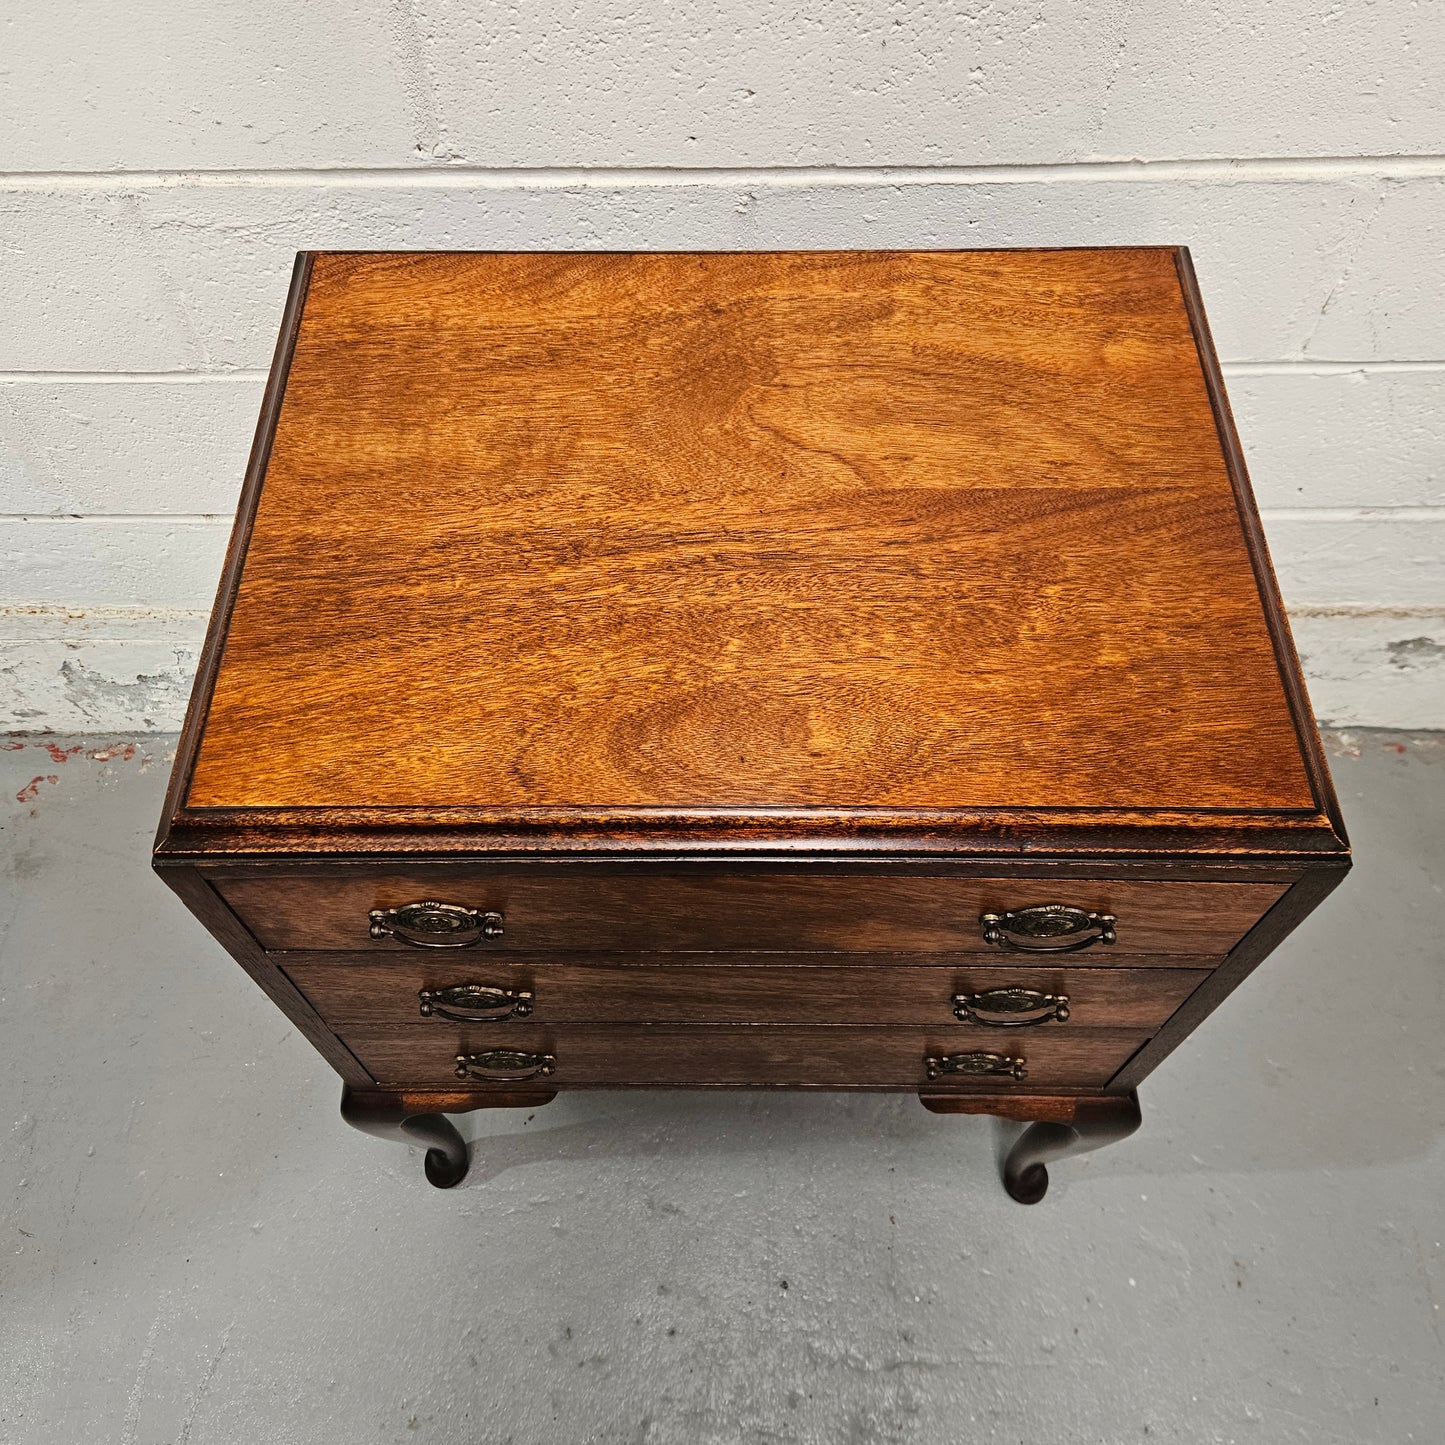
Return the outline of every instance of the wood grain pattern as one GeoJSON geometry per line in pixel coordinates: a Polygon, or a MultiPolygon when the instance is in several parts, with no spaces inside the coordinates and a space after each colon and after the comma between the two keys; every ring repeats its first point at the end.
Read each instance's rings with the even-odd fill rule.
{"type": "Polygon", "coordinates": [[[555,1099],[555,1091],[518,1086],[510,1089],[498,1087],[483,1095],[474,1089],[458,1090],[454,1078],[448,1087],[420,1089],[368,1086],[347,1088],[344,1093],[375,1109],[388,1109],[410,1115],[430,1113],[463,1113],[480,1109],[497,1108],[533,1109],[543,1106],[555,1099]]]}
{"type": "MultiPolygon", "coordinates": [[[[557,1071],[541,1082],[548,1088],[593,1087],[792,1087],[926,1090],[930,1094],[958,1092],[1013,1094],[1064,1087],[1090,1089],[1102,1086],[1146,1040],[1146,1033],[1111,1030],[1035,1032],[1024,1039],[1010,1034],[1002,1048],[998,1031],[958,1027],[937,1029],[761,1027],[707,1028],[660,1025],[623,1027],[552,1027],[521,1023],[500,1040],[494,1027],[453,1025],[447,1028],[348,1029],[340,1036],[383,1085],[456,1087],[454,1056],[501,1048],[554,1055],[557,1071]],[[1025,1058],[1028,1074],[1020,1083],[1001,1077],[926,1080],[925,1056],[981,1050],[1025,1058]]],[[[515,1084],[474,1083],[477,1090],[514,1090],[515,1084]]]]}
{"type": "Polygon", "coordinates": [[[1070,1124],[1077,1116],[1080,1098],[1072,1095],[1048,1096],[1019,1096],[947,1094],[930,1093],[926,1088],[919,1092],[919,1101],[926,1110],[938,1114],[984,1114],[1020,1121],[1034,1122],[1042,1120],[1070,1124]]]}
{"type": "Polygon", "coordinates": [[[1319,810],[1295,734],[1171,250],[1087,252],[516,256],[317,256],[265,484],[189,795],[189,808],[480,807],[523,816],[551,809],[968,809],[973,808],[1319,810]]]}
{"type": "MultiPolygon", "coordinates": [[[[844,967],[749,964],[619,967],[554,961],[520,965],[495,959],[397,959],[389,962],[293,963],[287,958],[283,969],[324,1019],[334,1027],[416,1025],[427,1029],[447,1026],[439,1016],[421,1017],[418,992],[471,984],[533,993],[532,1024],[673,1023],[951,1026],[953,995],[1010,987],[1069,997],[1069,1020],[1035,1026],[1042,1031],[1098,1027],[1156,1031],[1208,975],[1207,970],[1033,968],[984,963],[973,966],[913,967],[886,964],[844,967]]],[[[517,1019],[497,1022],[494,1034],[502,1045],[517,1019]]],[[[997,1036],[1021,1037],[1031,1029],[995,1029],[997,1036]]]]}
{"type": "Polygon", "coordinates": [[[504,936],[465,951],[492,954],[548,949],[581,951],[716,950],[882,952],[934,951],[1000,953],[982,941],[979,914],[1055,902],[1116,914],[1118,943],[1069,956],[1077,961],[1139,953],[1224,954],[1283,892],[1283,885],[1097,880],[1056,883],[1031,880],[916,877],[796,876],[714,872],[702,876],[650,870],[619,878],[586,874],[498,875],[453,866],[443,871],[415,867],[402,874],[349,870],[336,876],[218,879],[217,889],[267,949],[337,949],[372,953],[416,952],[396,939],[371,940],[368,911],[429,899],[502,913],[504,936]]]}

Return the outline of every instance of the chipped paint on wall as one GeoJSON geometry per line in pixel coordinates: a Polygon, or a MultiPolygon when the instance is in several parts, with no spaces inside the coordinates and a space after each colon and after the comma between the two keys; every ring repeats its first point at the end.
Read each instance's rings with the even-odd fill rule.
{"type": "Polygon", "coordinates": [[[61,644],[0,644],[0,730],[15,732],[145,733],[178,731],[183,719],[198,658],[197,650],[143,642],[88,644],[79,658],[61,644]]]}
{"type": "Polygon", "coordinates": [[[1419,636],[1391,642],[1387,646],[1387,652],[1391,665],[1404,670],[1445,663],[1445,644],[1430,637],[1419,636]]]}
{"type": "Polygon", "coordinates": [[[1331,757],[1360,758],[1368,751],[1373,750],[1436,764],[1445,762],[1445,731],[1437,730],[1400,732],[1368,729],[1341,729],[1325,728],[1321,734],[1326,752],[1331,757]]]}
{"type": "Polygon", "coordinates": [[[0,610],[0,732],[148,733],[177,731],[183,719],[204,635],[205,615],[192,611],[16,607],[0,610]]]}
{"type": "Polygon", "coordinates": [[[1362,611],[1330,610],[1291,612],[1290,620],[1317,719],[1325,726],[1350,727],[1378,726],[1411,729],[1445,729],[1445,646],[1436,639],[1445,638],[1445,612],[1381,610],[1362,611]]]}

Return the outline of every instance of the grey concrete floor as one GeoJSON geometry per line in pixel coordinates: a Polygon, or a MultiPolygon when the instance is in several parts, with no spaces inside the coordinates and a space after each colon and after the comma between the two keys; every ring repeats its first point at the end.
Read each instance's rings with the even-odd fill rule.
{"type": "Polygon", "coordinates": [[[1359,857],[1349,881],[1141,1090],[1146,1124],[1133,1139],[1057,1169],[1050,1198],[1033,1210],[1011,1204],[996,1183],[994,1121],[930,1116],[908,1097],[631,1094],[568,1095],[539,1112],[469,1115],[477,1158],[467,1183],[448,1194],[424,1185],[419,1155],[344,1128],[330,1071],[147,870],[169,756],[167,741],[16,740],[0,753],[5,818],[0,976],[0,1438],[7,1442],[463,1442],[467,1445],[764,1442],[1438,1442],[1445,1438],[1445,909],[1445,735],[1358,734],[1332,741],[1333,764],[1359,857]]]}

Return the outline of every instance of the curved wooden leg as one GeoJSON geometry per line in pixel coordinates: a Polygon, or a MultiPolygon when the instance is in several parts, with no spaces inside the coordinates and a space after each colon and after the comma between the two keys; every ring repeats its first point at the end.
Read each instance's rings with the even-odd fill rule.
{"type": "Polygon", "coordinates": [[[458,1113],[487,1108],[537,1108],[556,1098],[556,1090],[521,1089],[504,1091],[418,1091],[402,1089],[354,1089],[344,1086],[340,1109],[343,1119],[358,1130],[383,1138],[427,1147],[423,1169],[429,1182],[439,1188],[449,1188],[461,1182],[468,1172],[469,1156],[465,1141],[442,1112],[458,1113]]]}
{"type": "Polygon", "coordinates": [[[469,1165],[467,1146],[455,1126],[440,1113],[419,1111],[416,1103],[399,1094],[367,1093],[343,1087],[340,1110],[343,1119],[355,1128],[378,1137],[427,1146],[423,1169],[427,1180],[437,1188],[450,1188],[465,1178],[469,1165]]]}
{"type": "Polygon", "coordinates": [[[1142,1122],[1136,1093],[1122,1095],[1077,1098],[1071,1122],[1034,1122],[1017,1140],[1006,1157],[1003,1168],[1003,1181],[1006,1191],[1017,1203],[1036,1204],[1046,1195],[1049,1179],[1046,1165],[1048,1161],[1092,1150],[1132,1135],[1142,1122]]]}

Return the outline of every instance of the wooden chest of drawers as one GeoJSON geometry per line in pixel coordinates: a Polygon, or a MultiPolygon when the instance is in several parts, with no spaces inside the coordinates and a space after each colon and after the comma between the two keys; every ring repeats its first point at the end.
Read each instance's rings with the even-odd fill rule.
{"type": "Polygon", "coordinates": [[[343,1115],[363,1129],[427,1144],[427,1177],[445,1187],[464,1175],[468,1155],[446,1112],[543,1103],[560,1089],[604,1086],[909,1090],[936,1112],[990,1112],[1032,1121],[1004,1168],[1014,1198],[1042,1197],[1048,1159],[1126,1133],[1139,1122],[1135,1087],[1344,875],[1349,853],[1280,606],[1186,252],[1159,248],[1082,251],[711,254],[306,254],[299,258],[217,606],[155,851],[160,873],[343,1077],[343,1115]]]}

